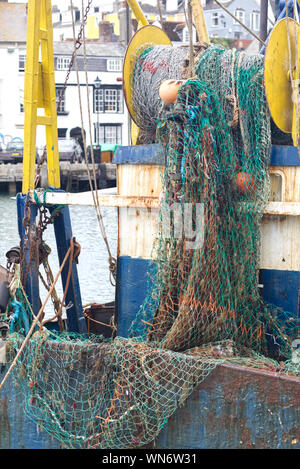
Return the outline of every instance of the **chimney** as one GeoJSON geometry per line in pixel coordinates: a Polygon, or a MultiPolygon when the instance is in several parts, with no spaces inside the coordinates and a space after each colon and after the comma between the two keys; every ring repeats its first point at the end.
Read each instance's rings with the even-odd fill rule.
{"type": "Polygon", "coordinates": [[[112,42],[112,30],[111,23],[108,21],[100,21],[99,24],[99,41],[102,42],[112,42]]]}
{"type": "Polygon", "coordinates": [[[132,36],[133,32],[132,24],[131,19],[131,15],[129,9],[127,4],[126,6],[126,1],[122,1],[122,6],[119,11],[118,15],[120,26],[120,34],[119,41],[125,43],[123,44],[128,44],[129,41],[132,36]]]}

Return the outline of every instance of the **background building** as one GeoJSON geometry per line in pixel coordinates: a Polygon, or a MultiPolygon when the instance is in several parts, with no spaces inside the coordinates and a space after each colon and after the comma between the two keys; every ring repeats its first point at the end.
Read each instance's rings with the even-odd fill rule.
{"type": "MultiPolygon", "coordinates": [[[[124,100],[122,90],[122,66],[125,49],[124,45],[113,40],[112,36],[108,34],[105,42],[94,40],[87,40],[86,49],[86,65],[88,77],[88,89],[93,143],[111,143],[128,144],[128,113],[124,100]],[[100,88],[96,87],[100,80],[100,88]]],[[[0,139],[6,143],[14,137],[24,138],[24,78],[26,54],[27,5],[23,3],[15,3],[0,2],[0,58],[2,66],[0,68],[0,139]]],[[[70,9],[62,15],[62,19],[54,23],[55,82],[58,99],[64,85],[74,47],[71,14],[70,9]],[[65,41],[55,40],[58,36],[57,30],[64,36],[65,41]]],[[[57,121],[59,138],[69,137],[72,129],[81,127],[81,121],[77,81],[76,68],[74,63],[69,77],[62,101],[58,109],[57,121]]],[[[86,77],[82,46],[78,50],[78,64],[84,126],[87,141],[90,145],[86,77]]],[[[37,130],[37,147],[45,146],[45,130],[43,126],[39,126],[37,130]]],[[[53,20],[60,18],[57,8],[53,6],[53,20]]],[[[81,10],[76,9],[77,27],[79,27],[81,10]]]]}
{"type": "MultiPolygon", "coordinates": [[[[126,27],[126,3],[122,0],[93,0],[89,11],[85,33],[87,44],[87,66],[93,138],[94,142],[102,142],[128,144],[129,122],[128,112],[123,98],[121,82],[122,64],[127,42],[126,27]],[[98,76],[101,88],[96,89],[95,81],[98,76]]],[[[2,66],[0,68],[0,139],[9,139],[16,136],[23,138],[24,116],[24,78],[26,47],[27,3],[0,1],[0,57],[2,66]]],[[[52,0],[52,13],[55,62],[55,78],[58,97],[63,86],[73,50],[73,36],[72,17],[69,1],[52,0]]],[[[160,0],[159,9],[157,0],[141,0],[140,3],[144,13],[150,23],[162,26],[174,45],[186,44],[190,41],[187,27],[183,0],[160,0]]],[[[214,42],[225,38],[229,47],[248,48],[253,44],[253,37],[236,21],[227,14],[212,0],[201,0],[209,35],[214,42]]],[[[63,100],[58,111],[59,138],[68,137],[72,129],[81,126],[76,74],[74,65],[67,84],[63,100]]],[[[221,0],[225,7],[258,35],[260,27],[260,0],[221,0]]],[[[88,143],[90,143],[88,127],[87,100],[83,59],[83,47],[78,50],[78,61],[86,136],[88,143]]],[[[73,0],[75,25],[75,35],[77,36],[82,18],[81,0],[73,0]]],[[[38,128],[37,142],[39,146],[45,143],[44,128],[38,128]]],[[[130,12],[130,34],[137,30],[137,22],[130,12]]],[[[270,24],[274,19],[273,10],[275,1],[271,1],[269,10],[270,24]]],[[[196,29],[193,28],[193,42],[197,41],[196,29]]],[[[257,43],[253,52],[260,50],[257,43]]]]}

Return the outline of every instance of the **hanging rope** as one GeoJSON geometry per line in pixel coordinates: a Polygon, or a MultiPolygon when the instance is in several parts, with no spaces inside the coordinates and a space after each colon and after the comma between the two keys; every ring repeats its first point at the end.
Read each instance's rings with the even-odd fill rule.
{"type": "MultiPolygon", "coordinates": [[[[93,148],[91,134],[91,126],[90,111],[88,90],[88,86],[86,62],[86,51],[84,26],[83,24],[82,32],[84,51],[84,63],[86,80],[89,126],[89,130],[91,145],[91,154],[93,171],[94,181],[94,188],[93,186],[88,161],[86,145],[86,141],[84,133],[84,122],[82,108],[82,104],[79,75],[78,62],[76,49],[75,52],[75,64],[77,80],[77,87],[78,91],[81,125],[81,130],[83,142],[85,160],[87,168],[88,178],[99,225],[101,233],[107,249],[110,275],[110,281],[113,286],[116,286],[111,279],[115,279],[116,273],[116,259],[112,255],[109,244],[100,208],[99,199],[98,200],[97,182],[94,158],[93,148]]],[[[70,0],[72,17],[73,39],[75,45],[75,26],[72,0],[70,0]]],[[[83,0],[82,2],[82,12],[83,10],[83,0]]]]}
{"type": "Polygon", "coordinates": [[[66,262],[70,255],[71,251],[71,246],[70,246],[61,265],[52,285],[37,315],[32,323],[31,327],[28,332],[20,348],[10,366],[0,385],[0,390],[1,390],[13,369],[16,365],[19,358],[23,350],[33,333],[36,325],[44,313],[44,308],[48,301],[60,275],[66,262]]]}
{"type": "Polygon", "coordinates": [[[191,0],[188,0],[187,8],[188,14],[187,12],[187,17],[189,36],[189,77],[191,78],[193,77],[195,72],[194,59],[193,35],[193,19],[192,4],[191,0]]]}

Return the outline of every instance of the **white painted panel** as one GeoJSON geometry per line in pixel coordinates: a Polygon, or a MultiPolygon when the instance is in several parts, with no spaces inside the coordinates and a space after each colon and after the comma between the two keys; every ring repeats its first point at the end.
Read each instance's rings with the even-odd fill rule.
{"type": "MultiPolygon", "coordinates": [[[[140,257],[146,259],[151,259],[153,252],[153,245],[157,231],[158,213],[158,209],[119,208],[119,227],[118,256],[129,256],[135,258],[140,257]]],[[[163,167],[156,165],[147,165],[125,164],[117,166],[117,184],[118,194],[121,195],[141,197],[158,197],[162,189],[162,176],[163,167]]]]}
{"type": "Polygon", "coordinates": [[[151,209],[119,208],[119,237],[118,256],[129,256],[135,258],[140,257],[144,259],[151,259],[153,252],[153,245],[157,232],[158,210],[151,209]]]}
{"type": "Polygon", "coordinates": [[[261,253],[260,268],[267,269],[300,271],[300,217],[292,216],[264,216],[261,228],[262,237],[261,248],[261,253]]]}

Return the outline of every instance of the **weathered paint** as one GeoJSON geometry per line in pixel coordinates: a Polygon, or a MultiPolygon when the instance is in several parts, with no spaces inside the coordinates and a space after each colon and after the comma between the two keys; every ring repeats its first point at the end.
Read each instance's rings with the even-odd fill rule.
{"type": "Polygon", "coordinates": [[[268,169],[271,175],[271,196],[270,200],[286,202],[300,202],[300,166],[272,166],[268,169]],[[280,181],[279,186],[276,192],[273,190],[272,192],[272,176],[276,176],[280,181]]]}
{"type": "Polygon", "coordinates": [[[159,199],[156,197],[148,197],[126,196],[106,193],[104,196],[102,190],[99,190],[94,193],[90,191],[77,193],[55,192],[50,192],[42,190],[36,191],[29,191],[30,198],[34,202],[36,197],[39,199],[40,203],[46,202],[45,203],[50,205],[70,205],[93,206],[95,205],[95,201],[101,207],[117,207],[158,208],[159,206],[159,199]]]}
{"type": "MultiPolygon", "coordinates": [[[[158,212],[158,208],[134,209],[126,208],[119,208],[118,225],[118,257],[127,256],[134,258],[140,257],[145,259],[149,259],[154,255],[153,251],[153,245],[157,231],[158,212]]],[[[162,190],[162,173],[163,167],[159,165],[137,164],[126,164],[117,164],[117,190],[119,196],[144,197],[159,197],[162,190]]]]}
{"type": "Polygon", "coordinates": [[[298,148],[294,146],[288,146],[274,145],[272,146],[271,157],[271,165],[274,166],[300,166],[300,160],[298,152],[298,148]]]}
{"type": "MultiPolygon", "coordinates": [[[[137,314],[146,296],[148,288],[151,288],[149,275],[151,268],[149,259],[154,258],[153,245],[157,231],[158,210],[126,208],[119,207],[118,212],[118,245],[116,309],[119,335],[127,338],[130,326],[137,314]]],[[[117,191],[119,196],[148,197],[159,197],[162,190],[162,176],[164,159],[161,146],[157,145],[139,145],[141,146],[119,147],[116,152],[114,161],[117,165],[117,191]]]]}
{"type": "Polygon", "coordinates": [[[300,380],[296,378],[284,377],[279,374],[262,371],[231,365],[219,365],[195,390],[185,403],[169,419],[166,425],[155,442],[155,448],[162,449],[285,449],[291,448],[300,450],[300,380]]]}
{"type": "MultiPolygon", "coordinates": [[[[27,234],[25,231],[23,222],[25,213],[25,206],[27,195],[17,194],[18,227],[21,243],[25,248],[25,260],[29,270],[25,287],[28,298],[32,306],[34,314],[37,315],[40,307],[39,292],[39,282],[38,273],[36,267],[36,258],[30,255],[27,245],[27,234]]],[[[85,333],[87,331],[85,318],[82,312],[82,308],[80,288],[76,263],[72,261],[71,275],[66,297],[66,304],[72,304],[67,310],[68,331],[85,333]]],[[[56,215],[53,222],[59,261],[61,265],[68,250],[70,245],[70,241],[73,237],[69,207],[65,205],[56,215]]],[[[35,225],[37,216],[37,205],[30,202],[30,226],[35,225]]],[[[65,289],[67,281],[69,266],[69,259],[62,271],[61,275],[63,287],[65,289]]],[[[53,189],[53,191],[64,192],[59,189],[53,189]]],[[[51,213],[55,208],[54,206],[50,210],[51,213]]]]}
{"type": "MultiPolygon", "coordinates": [[[[300,213],[300,166],[297,161],[294,147],[274,146],[272,150],[270,171],[272,179],[270,200],[261,224],[261,256],[260,260],[262,295],[267,301],[279,306],[287,307],[287,311],[297,315],[300,314],[297,307],[299,287],[297,281],[300,268],[300,216],[296,215],[300,213]],[[289,297],[289,301],[281,301],[285,297],[289,297]]],[[[118,194],[139,197],[159,197],[162,189],[162,182],[163,160],[160,147],[156,145],[143,145],[135,147],[120,147],[115,157],[117,169],[118,194]]],[[[151,258],[155,256],[153,248],[157,227],[157,211],[143,209],[119,208],[119,232],[118,259],[126,258],[126,268],[130,273],[130,283],[134,280],[139,284],[139,279],[143,277],[151,258]],[[145,261],[138,264],[133,263],[137,257],[145,261]],[[134,268],[138,268],[135,275],[134,268]]],[[[125,315],[127,320],[133,319],[136,312],[134,296],[134,289],[130,288],[130,295],[119,299],[119,306],[120,316],[125,315]],[[124,300],[124,309],[120,306],[124,300]]],[[[119,279],[122,283],[122,291],[125,292],[126,278],[122,279],[122,269],[119,279]]]]}
{"type": "Polygon", "coordinates": [[[153,245],[157,231],[157,210],[156,212],[145,209],[129,209],[123,208],[119,210],[119,224],[118,247],[118,257],[127,256],[134,258],[149,258],[154,257],[153,245]]]}
{"type": "Polygon", "coordinates": [[[125,196],[134,196],[155,197],[159,197],[162,190],[162,172],[163,168],[161,165],[151,164],[139,164],[141,165],[133,164],[123,164],[121,165],[117,165],[117,194],[125,196]]]}
{"type": "Polygon", "coordinates": [[[141,164],[156,165],[165,165],[165,158],[163,148],[160,144],[151,144],[149,145],[127,146],[117,147],[113,160],[113,163],[118,165],[129,164],[133,165],[134,164],[143,165],[141,164]]]}
{"type": "Polygon", "coordinates": [[[116,304],[116,312],[118,328],[117,332],[118,336],[127,337],[129,336],[129,329],[146,297],[147,293],[151,287],[151,279],[150,274],[154,266],[152,265],[150,260],[139,258],[133,258],[125,256],[118,257],[117,266],[117,281],[116,304]]]}
{"type": "Polygon", "coordinates": [[[284,311],[290,312],[293,317],[300,317],[300,313],[299,294],[298,296],[300,281],[300,271],[260,269],[259,282],[262,286],[262,292],[264,300],[277,306],[283,308],[284,311]]]}
{"type": "Polygon", "coordinates": [[[267,208],[268,215],[265,214],[262,220],[261,227],[260,280],[263,298],[268,302],[280,307],[289,312],[296,318],[300,315],[299,295],[300,281],[300,161],[297,148],[289,146],[273,146],[271,156],[270,176],[271,180],[271,187],[270,202],[267,208]]]}
{"type": "Polygon", "coordinates": [[[263,218],[261,226],[262,240],[261,247],[260,269],[269,269],[295,271],[300,271],[300,217],[290,216],[270,216],[263,218]]]}
{"type": "MultiPolygon", "coordinates": [[[[9,378],[1,391],[0,400],[0,449],[59,449],[60,445],[58,441],[42,430],[30,419],[24,413],[23,401],[18,394],[19,390],[11,378],[9,378]]],[[[0,380],[4,379],[4,374],[0,372],[0,380]]]]}
{"type": "MultiPolygon", "coordinates": [[[[299,379],[282,376],[278,374],[230,365],[219,365],[196,388],[186,401],[168,420],[152,446],[158,449],[237,449],[242,448],[261,449],[300,449],[300,383],[299,379]]],[[[17,388],[10,379],[1,392],[0,405],[0,449],[60,449],[60,444],[56,439],[51,437],[25,416],[21,401],[17,395],[17,388]]]]}
{"type": "Polygon", "coordinates": [[[300,202],[268,202],[266,208],[263,215],[291,216],[300,216],[300,202]]]}
{"type": "MultiPolygon", "coordinates": [[[[86,321],[82,309],[82,304],[80,287],[76,262],[72,261],[70,281],[66,294],[65,303],[71,305],[66,310],[67,317],[68,331],[73,332],[86,333],[87,331],[86,321]]],[[[56,215],[53,222],[58,256],[60,265],[62,265],[65,256],[70,246],[70,241],[73,237],[71,220],[69,207],[65,206],[56,215]]],[[[69,259],[68,259],[61,273],[61,276],[63,288],[65,290],[67,282],[69,266],[69,259]]],[[[54,207],[50,209],[50,214],[56,208],[54,207]]],[[[55,189],[59,192],[61,190],[55,189]]]]}

